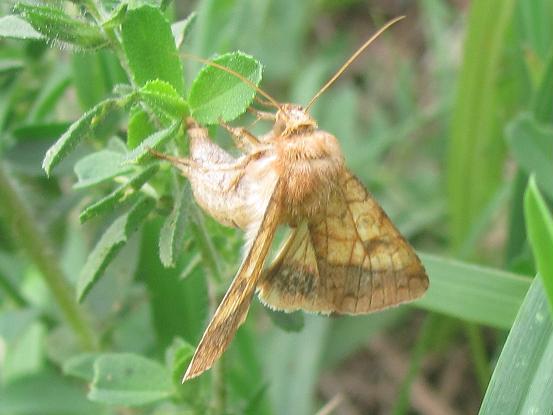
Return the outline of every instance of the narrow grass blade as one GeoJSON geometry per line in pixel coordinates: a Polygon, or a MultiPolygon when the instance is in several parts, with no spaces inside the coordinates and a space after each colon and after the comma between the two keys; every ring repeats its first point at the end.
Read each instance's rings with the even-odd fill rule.
{"type": "Polygon", "coordinates": [[[480,411],[478,415],[551,415],[553,408],[553,322],[548,311],[548,301],[540,278],[535,278],[514,323],[498,361],[480,411]]]}
{"type": "Polygon", "coordinates": [[[424,254],[421,258],[427,270],[430,280],[430,288],[423,298],[415,303],[417,306],[472,322],[505,329],[510,328],[520,306],[532,280],[528,278],[507,272],[424,254]]]}
{"type": "Polygon", "coordinates": [[[541,277],[553,312],[553,218],[547,207],[546,203],[539,190],[534,176],[531,176],[528,187],[525,193],[524,203],[527,232],[533,251],[538,270],[541,277]]]}
{"type": "Polygon", "coordinates": [[[457,96],[454,109],[448,159],[448,198],[451,221],[452,240],[455,250],[461,245],[472,222],[495,191],[502,177],[504,154],[504,147],[497,115],[501,105],[507,104],[499,100],[498,78],[501,73],[502,53],[506,39],[506,32],[511,19],[514,4],[513,0],[472,1],[468,22],[463,61],[457,91],[457,96]]]}

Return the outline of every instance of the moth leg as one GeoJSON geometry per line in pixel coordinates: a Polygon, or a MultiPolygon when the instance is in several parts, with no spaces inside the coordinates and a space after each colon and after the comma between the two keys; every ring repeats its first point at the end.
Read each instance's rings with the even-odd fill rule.
{"type": "Polygon", "coordinates": [[[250,107],[249,106],[248,111],[251,113],[259,120],[275,122],[276,120],[276,114],[271,112],[257,110],[256,108],[250,107]]]}
{"type": "Polygon", "coordinates": [[[240,149],[245,151],[249,153],[250,152],[261,144],[257,137],[250,132],[246,129],[242,127],[233,127],[227,124],[220,120],[220,125],[230,134],[234,141],[236,146],[240,149]]]}
{"type": "Polygon", "coordinates": [[[148,148],[148,151],[155,157],[159,159],[169,161],[173,165],[179,169],[185,176],[188,176],[191,170],[194,169],[198,170],[202,168],[200,165],[193,160],[189,158],[179,157],[174,156],[164,153],[158,151],[152,148],[148,148]]]}
{"type": "Polygon", "coordinates": [[[257,96],[255,98],[256,102],[257,102],[262,105],[266,107],[270,107],[274,108],[275,106],[276,105],[272,102],[268,100],[263,99],[257,96]]]}

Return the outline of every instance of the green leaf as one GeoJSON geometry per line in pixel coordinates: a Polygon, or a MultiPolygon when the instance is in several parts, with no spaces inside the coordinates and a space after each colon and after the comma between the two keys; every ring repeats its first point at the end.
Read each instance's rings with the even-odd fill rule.
{"type": "Polygon", "coordinates": [[[125,106],[130,101],[131,95],[120,99],[107,99],[101,102],[87,112],[78,120],[72,124],[69,128],[51,148],[46,153],[42,166],[48,176],[52,170],[80,141],[93,132],[94,128],[101,124],[107,115],[120,108],[125,106]]]}
{"type": "Polygon", "coordinates": [[[93,401],[100,402],[112,405],[138,406],[153,402],[170,397],[173,393],[173,389],[170,375],[166,369],[157,362],[138,355],[126,353],[101,355],[94,364],[94,380],[87,398],[93,401]]]}
{"type": "Polygon", "coordinates": [[[537,181],[542,189],[546,192],[549,197],[553,198],[553,128],[537,122],[529,113],[523,113],[516,117],[507,127],[506,134],[510,149],[521,168],[529,175],[534,173],[537,181]]]}
{"type": "Polygon", "coordinates": [[[171,26],[171,28],[177,49],[179,49],[187,38],[196,20],[197,16],[197,12],[192,12],[184,19],[174,23],[171,26]]]}
{"type": "MultiPolygon", "coordinates": [[[[165,349],[177,335],[193,345],[198,341],[206,321],[208,310],[207,283],[204,270],[195,271],[184,280],[180,277],[182,266],[181,261],[177,261],[177,266],[173,268],[165,268],[160,260],[159,249],[159,236],[163,221],[159,216],[146,223],[142,231],[142,239],[139,257],[138,271],[135,277],[145,281],[152,308],[152,319],[154,324],[159,346],[165,349]]],[[[191,254],[185,251],[181,259],[191,254]]]]}
{"type": "Polygon", "coordinates": [[[156,132],[145,139],[125,157],[125,163],[141,163],[145,160],[152,157],[148,149],[159,149],[174,136],[178,133],[181,124],[181,120],[177,120],[172,125],[165,129],[156,132]]]}
{"type": "Polygon", "coordinates": [[[170,365],[173,383],[177,386],[180,386],[182,382],[182,376],[185,372],[194,354],[195,348],[183,339],[177,337],[166,351],[166,355],[170,365]]]}
{"type": "Polygon", "coordinates": [[[82,301],[93,286],[101,276],[108,265],[112,261],[115,256],[126,243],[131,234],[135,231],[144,220],[155,205],[155,201],[150,198],[144,197],[135,204],[129,211],[114,221],[104,233],[88,257],[86,262],[79,276],[77,287],[77,297],[79,301],[82,301]]]}
{"type": "Polygon", "coordinates": [[[122,27],[122,35],[123,45],[134,80],[137,85],[141,86],[152,80],[160,79],[167,82],[173,86],[179,95],[183,95],[184,89],[183,71],[169,23],[158,8],[147,6],[143,6],[136,9],[128,11],[122,27]]]}
{"type": "Polygon", "coordinates": [[[110,212],[131,200],[135,200],[139,194],[137,191],[158,171],[159,167],[157,164],[153,164],[138,172],[129,178],[121,185],[108,195],[96,202],[86,207],[81,213],[79,218],[82,223],[96,216],[110,212]]]}
{"type": "Polygon", "coordinates": [[[500,106],[505,104],[500,99],[500,86],[499,77],[502,72],[502,52],[508,39],[507,35],[515,0],[490,0],[472,2],[468,19],[463,56],[463,63],[460,71],[451,127],[451,135],[447,161],[448,199],[451,222],[451,233],[453,246],[457,249],[463,242],[472,223],[497,189],[502,177],[504,165],[504,143],[501,139],[501,129],[499,114],[504,109],[500,106]]]}
{"type": "Polygon", "coordinates": [[[268,391],[271,399],[274,403],[274,412],[280,414],[311,414],[315,413],[312,396],[314,392],[319,376],[320,365],[324,358],[323,352],[328,338],[330,320],[326,317],[311,315],[305,315],[305,327],[301,332],[293,333],[278,331],[273,331],[269,337],[259,340],[265,340],[262,351],[265,355],[271,357],[264,359],[265,367],[263,372],[265,377],[272,381],[268,391]],[[306,343],[310,347],[305,347],[306,343]]]}
{"type": "Polygon", "coordinates": [[[280,311],[273,310],[269,308],[265,308],[265,310],[275,325],[288,332],[297,332],[303,329],[305,323],[304,320],[304,315],[302,311],[297,311],[292,313],[288,313],[280,311]]]}
{"type": "Polygon", "coordinates": [[[175,267],[178,257],[182,250],[184,238],[186,230],[186,225],[189,219],[188,216],[187,207],[192,199],[191,189],[188,183],[179,189],[175,197],[175,203],[173,209],[165,221],[160,232],[159,246],[160,260],[165,267],[175,267]]]}
{"type": "Polygon", "coordinates": [[[23,60],[15,59],[0,59],[0,75],[5,75],[17,72],[25,67],[25,63],[23,60]]]}
{"type": "Polygon", "coordinates": [[[63,373],[67,375],[73,376],[79,378],[88,382],[92,382],[94,375],[94,363],[100,355],[99,353],[83,353],[72,357],[65,361],[63,365],[63,373]]]}
{"type": "Polygon", "coordinates": [[[425,254],[420,255],[429,276],[430,284],[428,291],[415,305],[465,320],[477,323],[505,329],[510,327],[529,287],[532,279],[503,271],[447,259],[425,254]]]}
{"type": "MultiPolygon", "coordinates": [[[[215,124],[221,120],[230,121],[245,112],[255,96],[256,91],[237,77],[228,73],[221,69],[207,65],[200,72],[192,84],[188,101],[192,115],[197,121],[203,124],[215,124]]],[[[257,86],[261,82],[262,72],[262,65],[252,57],[241,52],[234,52],[220,56],[212,61],[216,63],[237,72],[257,86]]]]}
{"type": "Polygon", "coordinates": [[[52,41],[57,42],[63,42],[86,49],[96,49],[107,45],[108,43],[101,30],[95,25],[69,16],[60,9],[52,7],[32,5],[23,3],[19,3],[14,7],[14,11],[19,14],[39,32],[52,41]]]}
{"type": "Polygon", "coordinates": [[[529,414],[538,415],[550,415],[553,410],[553,322],[548,309],[548,300],[540,278],[535,278],[514,323],[500,355],[478,415],[525,415],[529,414]]]}
{"type": "Polygon", "coordinates": [[[52,112],[67,88],[71,82],[71,77],[67,69],[67,65],[64,63],[57,66],[54,70],[54,72],[42,87],[29,112],[26,118],[26,122],[35,122],[43,120],[46,116],[52,112]]]}
{"type": "Polygon", "coordinates": [[[547,62],[543,71],[542,77],[534,94],[532,106],[533,113],[538,121],[545,123],[551,123],[553,118],[553,100],[550,99],[553,92],[553,49],[551,49],[547,62]]]}
{"type": "Polygon", "coordinates": [[[156,114],[160,114],[162,118],[169,116],[173,118],[184,118],[188,113],[188,106],[186,101],[180,96],[172,85],[164,81],[157,79],[159,80],[148,81],[139,91],[139,95],[142,101],[146,103],[156,114]]]}
{"type": "Polygon", "coordinates": [[[105,414],[102,408],[86,399],[82,390],[82,386],[69,381],[52,371],[43,371],[0,387],[0,413],[12,415],[72,415],[76,414],[83,415],[98,415],[105,414]]]}
{"type": "Polygon", "coordinates": [[[72,74],[73,82],[76,92],[78,98],[82,108],[86,110],[93,107],[104,99],[109,93],[109,83],[105,59],[103,59],[103,50],[97,53],[91,54],[74,54],[71,56],[72,74]]]}
{"type": "Polygon", "coordinates": [[[0,37],[6,38],[21,39],[31,39],[36,40],[43,39],[43,35],[38,32],[28,23],[24,20],[17,16],[12,15],[8,15],[0,18],[0,37]]]}
{"type": "Polygon", "coordinates": [[[127,12],[128,6],[127,2],[122,2],[113,10],[108,18],[102,23],[102,27],[106,29],[113,29],[121,25],[125,18],[127,12]]]}
{"type": "Polygon", "coordinates": [[[13,129],[12,133],[14,138],[22,141],[31,140],[51,140],[59,137],[69,128],[71,124],[64,122],[54,122],[52,123],[32,123],[19,126],[13,129]]]}
{"type": "Polygon", "coordinates": [[[553,218],[539,190],[534,176],[531,176],[524,198],[524,206],[527,232],[530,244],[532,248],[540,277],[542,278],[544,287],[550,303],[552,314],[553,316],[553,218]]]}
{"type": "Polygon", "coordinates": [[[118,152],[106,149],[88,155],[81,159],[73,167],[79,181],[73,187],[79,189],[93,186],[111,179],[117,176],[125,174],[132,171],[132,166],[122,164],[125,159],[125,155],[118,152]]]}
{"type": "Polygon", "coordinates": [[[39,322],[33,322],[15,341],[9,342],[5,357],[3,358],[2,375],[2,379],[5,383],[9,383],[15,379],[24,375],[30,375],[38,371],[44,364],[44,343],[46,336],[46,330],[44,325],[39,322]]]}
{"type": "Polygon", "coordinates": [[[156,131],[155,127],[150,119],[149,114],[137,105],[131,111],[128,124],[127,135],[127,147],[132,150],[138,146],[143,140],[156,131]]]}

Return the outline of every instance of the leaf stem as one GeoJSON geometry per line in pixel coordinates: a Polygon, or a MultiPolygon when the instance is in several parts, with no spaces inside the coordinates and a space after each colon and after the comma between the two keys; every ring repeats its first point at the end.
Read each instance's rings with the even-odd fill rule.
{"type": "Polygon", "coordinates": [[[128,78],[131,85],[135,86],[131,71],[120,41],[118,33],[113,29],[108,27],[104,27],[103,23],[105,19],[105,14],[100,3],[97,5],[95,1],[89,0],[85,0],[83,4],[94,19],[99,27],[104,33],[110,42],[114,52],[127,75],[128,78]]]}
{"type": "Polygon", "coordinates": [[[51,245],[35,217],[19,193],[15,184],[4,167],[0,162],[0,206],[0,213],[4,218],[7,224],[11,224],[14,229],[13,235],[18,238],[20,246],[24,249],[30,259],[35,263],[52,294],[65,319],[73,330],[85,350],[93,350],[97,348],[97,340],[93,330],[75,299],[74,292],[64,276],[51,245]]]}

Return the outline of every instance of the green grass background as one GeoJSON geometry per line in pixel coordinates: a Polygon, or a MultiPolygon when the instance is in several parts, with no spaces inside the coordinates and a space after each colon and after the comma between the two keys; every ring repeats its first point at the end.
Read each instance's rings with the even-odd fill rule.
{"type": "MultiPolygon", "coordinates": [[[[140,32],[118,28],[126,12],[113,1],[104,1],[102,16],[96,15],[98,0],[61,4],[71,16],[86,14],[93,29],[77,26],[79,47],[55,31],[71,30],[70,23],[53,27],[47,42],[36,40],[40,33],[11,19],[13,3],[0,5],[0,386],[0,414],[107,414],[124,413],[171,414],[191,413],[312,414],[325,405],[316,391],[322,373],[328,373],[382,332],[400,332],[411,324],[413,313],[423,320],[410,356],[410,367],[390,406],[394,414],[411,414],[410,391],[427,354],[446,353],[460,343],[468,345],[475,376],[467,381],[479,383],[481,414],[551,414],[553,410],[552,236],[553,162],[553,4],[552,0],[412,1],[349,1],[204,0],[190,4],[163,2],[168,22],[182,21],[194,10],[197,16],[185,33],[180,51],[207,57],[241,49],[264,64],[262,87],[280,101],[305,103],[357,47],[384,22],[402,13],[408,17],[382,36],[315,105],[313,112],[321,127],[339,137],[348,165],[375,195],[403,233],[420,252],[432,283],[426,296],[416,304],[365,317],[331,319],[312,315],[269,315],[257,302],[218,369],[182,387],[178,380],[218,295],[223,293],[240,260],[241,233],[220,227],[191,204],[189,190],[171,170],[155,167],[136,177],[136,198],[121,204],[112,197],[101,215],[79,224],[79,211],[125,184],[128,171],[115,170],[101,159],[88,159],[88,166],[101,166],[92,187],[78,171],[88,172],[85,161],[73,173],[75,162],[103,150],[120,156],[157,130],[156,143],[165,143],[173,133],[170,124],[152,125],[141,109],[112,98],[107,112],[90,110],[129,81],[121,61],[130,60],[136,87],[145,84],[153,74],[171,84],[178,95],[170,104],[179,108],[201,64],[180,58],[185,77],[174,77],[181,64],[162,60],[173,50],[154,47],[172,39],[164,22],[140,32]],[[47,149],[86,111],[88,138],[61,162],[48,180],[40,166],[47,149]],[[78,277],[94,247],[110,229],[110,253],[93,264],[88,282],[98,280],[83,303],[77,305],[75,291],[84,292],[78,277]],[[149,43],[159,59],[141,62],[144,52],[132,57],[132,43],[139,51],[149,43]],[[120,46],[113,51],[81,49],[104,41],[104,35],[120,46]],[[98,39],[94,26],[111,12],[112,20],[98,39]],[[172,230],[164,227],[170,212],[177,212],[172,230]],[[161,195],[154,207],[147,197],[152,191],[161,195]]],[[[181,152],[187,146],[182,137],[168,147],[181,152]]],[[[216,139],[228,146],[228,137],[213,128],[216,139]]],[[[129,9],[159,1],[132,1],[129,9]]]]}

